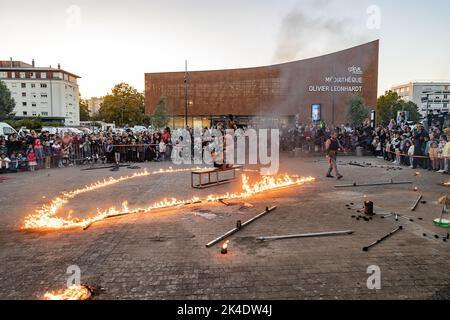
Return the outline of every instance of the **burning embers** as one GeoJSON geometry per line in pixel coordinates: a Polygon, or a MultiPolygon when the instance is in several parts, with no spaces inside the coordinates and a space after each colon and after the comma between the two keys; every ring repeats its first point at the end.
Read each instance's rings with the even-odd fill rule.
{"type": "Polygon", "coordinates": [[[164,199],[147,207],[132,209],[129,208],[127,202],[122,203],[122,208],[118,209],[114,207],[109,208],[103,211],[99,210],[88,218],[73,218],[70,214],[65,217],[58,216],[57,214],[69,200],[80,194],[96,190],[122,182],[133,179],[155,174],[185,172],[199,169],[200,168],[182,169],[175,170],[171,168],[168,170],[162,170],[151,172],[145,171],[128,176],[100,181],[80,189],[64,193],[60,196],[53,199],[49,204],[37,209],[35,213],[27,216],[23,222],[22,229],[29,230],[59,230],[75,228],[77,227],[85,229],[95,222],[109,218],[123,215],[139,213],[146,213],[154,210],[198,203],[209,203],[229,199],[242,199],[251,197],[264,192],[282,189],[289,187],[299,186],[309,182],[313,182],[316,179],[312,177],[294,177],[287,175],[279,177],[265,176],[259,181],[253,184],[249,183],[249,179],[244,173],[242,176],[242,192],[233,193],[229,193],[222,195],[210,195],[204,198],[194,197],[190,199],[164,199]]]}
{"type": "Polygon", "coordinates": [[[79,285],[81,286],[74,285],[68,288],[52,292],[48,292],[44,294],[44,299],[49,300],[88,300],[92,298],[93,290],[87,286],[79,285]]]}

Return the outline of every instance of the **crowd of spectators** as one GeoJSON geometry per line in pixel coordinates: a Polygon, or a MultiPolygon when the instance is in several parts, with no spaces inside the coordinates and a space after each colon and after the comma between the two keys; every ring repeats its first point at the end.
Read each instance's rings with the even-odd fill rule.
{"type": "Polygon", "coordinates": [[[171,149],[171,137],[170,128],[162,130],[138,132],[128,130],[116,133],[110,130],[93,134],[75,134],[66,132],[62,134],[51,134],[47,131],[37,132],[33,130],[27,135],[12,134],[7,137],[0,136],[0,173],[13,172],[41,169],[59,168],[69,166],[91,163],[119,163],[153,161],[162,161],[169,158],[165,155],[170,155],[171,149]]]}
{"type": "Polygon", "coordinates": [[[324,143],[331,135],[331,131],[337,131],[339,140],[345,152],[353,152],[359,147],[376,157],[391,162],[396,165],[408,166],[414,169],[420,168],[449,174],[450,168],[450,128],[444,128],[442,123],[430,121],[427,131],[422,123],[412,124],[400,118],[396,120],[392,119],[387,126],[378,125],[375,129],[371,126],[369,121],[357,127],[353,127],[348,124],[335,128],[327,126],[323,123],[306,125],[297,125],[289,128],[283,127],[281,131],[281,149],[287,151],[298,149],[308,152],[324,152],[324,143]]]}
{"type": "MultiPolygon", "coordinates": [[[[0,135],[0,173],[56,168],[81,164],[104,163],[119,163],[169,160],[174,146],[172,144],[172,134],[177,136],[177,131],[172,132],[168,127],[162,130],[134,132],[130,130],[120,132],[106,131],[83,135],[70,133],[51,134],[47,131],[37,132],[33,131],[25,135],[12,134],[7,139],[0,135]]],[[[359,147],[379,158],[400,165],[437,171],[443,173],[450,173],[450,129],[446,129],[439,123],[430,123],[428,132],[421,123],[412,125],[401,119],[391,120],[387,126],[372,127],[368,121],[354,128],[348,124],[335,128],[322,122],[308,125],[299,124],[290,127],[282,126],[280,133],[280,146],[282,151],[291,151],[299,148],[302,152],[323,153],[325,141],[331,136],[332,131],[337,131],[339,140],[345,152],[353,152],[359,147]]],[[[226,123],[218,123],[213,128],[221,130],[228,128],[237,129],[232,119],[226,123]]],[[[191,127],[192,141],[196,141],[191,127]]],[[[203,128],[203,134],[211,128],[203,128]]]]}

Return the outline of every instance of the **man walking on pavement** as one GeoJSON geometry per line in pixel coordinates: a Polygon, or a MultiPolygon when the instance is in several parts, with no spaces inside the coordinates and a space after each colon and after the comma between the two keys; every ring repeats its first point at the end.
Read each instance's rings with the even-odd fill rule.
{"type": "Polygon", "coordinates": [[[342,146],[337,138],[337,132],[333,130],[331,137],[327,140],[325,145],[326,149],[327,156],[329,164],[329,168],[326,177],[329,178],[333,178],[335,177],[331,174],[334,169],[336,176],[338,180],[342,179],[343,177],[339,172],[337,166],[337,151],[342,150],[342,146]]]}

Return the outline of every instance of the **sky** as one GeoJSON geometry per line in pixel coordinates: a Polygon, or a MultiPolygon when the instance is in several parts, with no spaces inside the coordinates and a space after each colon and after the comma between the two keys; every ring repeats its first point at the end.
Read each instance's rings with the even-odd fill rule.
{"type": "Polygon", "coordinates": [[[406,0],[391,1],[385,0],[162,0],[65,0],[9,1],[1,0],[0,11],[0,60],[14,59],[30,63],[34,58],[37,66],[56,66],[59,62],[62,68],[83,77],[79,80],[81,97],[104,96],[116,83],[125,82],[140,90],[144,91],[144,72],[183,71],[186,59],[190,71],[261,66],[307,58],[341,50],[380,38],[379,95],[396,84],[412,81],[450,81],[450,0],[430,0],[426,1],[406,0]]]}

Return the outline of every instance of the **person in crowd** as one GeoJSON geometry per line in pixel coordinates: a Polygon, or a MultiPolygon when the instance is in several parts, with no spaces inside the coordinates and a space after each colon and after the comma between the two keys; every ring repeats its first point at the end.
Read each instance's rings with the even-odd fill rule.
{"type": "Polygon", "coordinates": [[[45,169],[50,169],[51,167],[51,166],[52,148],[50,142],[51,141],[45,141],[44,144],[44,149],[45,165],[45,169]]]}
{"type": "Polygon", "coordinates": [[[429,149],[428,152],[429,157],[430,161],[430,166],[431,170],[438,171],[439,169],[438,150],[438,145],[436,141],[435,140],[431,140],[431,144],[429,149]]]}
{"type": "Polygon", "coordinates": [[[334,178],[334,176],[332,176],[333,169],[335,173],[338,180],[342,179],[344,177],[339,173],[337,165],[337,154],[339,150],[342,150],[342,146],[337,138],[337,133],[338,132],[334,131],[331,136],[326,142],[326,146],[325,147],[327,154],[327,158],[329,163],[329,167],[326,176],[328,178],[334,178]]]}
{"type": "Polygon", "coordinates": [[[9,168],[11,161],[7,156],[6,153],[1,153],[0,156],[0,173],[5,173],[9,171],[9,168]]]}
{"type": "Polygon", "coordinates": [[[37,167],[38,169],[42,169],[44,164],[44,152],[43,147],[39,138],[36,138],[34,141],[34,149],[37,161],[37,167]]]}
{"type": "Polygon", "coordinates": [[[34,149],[32,145],[29,145],[27,152],[27,156],[28,166],[30,171],[35,171],[35,167],[37,166],[37,158],[34,149]]]}

